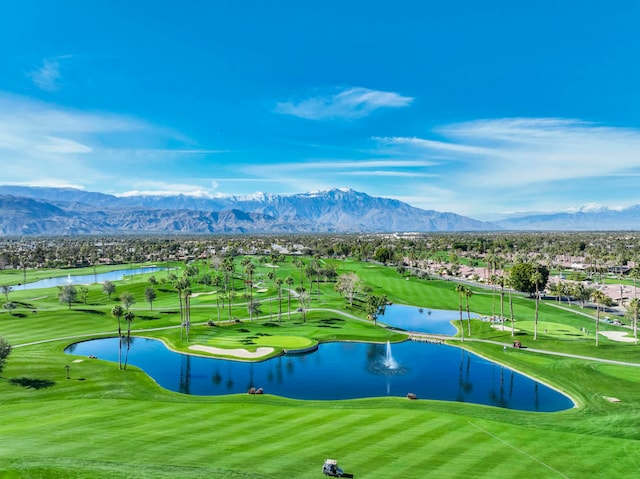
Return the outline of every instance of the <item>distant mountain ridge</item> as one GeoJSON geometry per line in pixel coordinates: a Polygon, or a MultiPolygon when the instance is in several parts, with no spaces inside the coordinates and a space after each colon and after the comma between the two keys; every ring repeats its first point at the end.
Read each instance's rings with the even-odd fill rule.
{"type": "Polygon", "coordinates": [[[349,189],[335,189],[290,195],[267,194],[206,198],[177,195],[172,196],[148,195],[116,196],[70,188],[49,188],[0,185],[0,235],[49,235],[151,233],[325,233],[390,232],[479,231],[497,230],[498,226],[456,214],[419,209],[397,200],[375,197],[349,189]]]}
{"type": "Polygon", "coordinates": [[[635,205],[624,208],[609,208],[590,205],[569,212],[543,213],[516,216],[492,222],[507,230],[532,231],[635,231],[640,230],[640,205],[635,205]]]}

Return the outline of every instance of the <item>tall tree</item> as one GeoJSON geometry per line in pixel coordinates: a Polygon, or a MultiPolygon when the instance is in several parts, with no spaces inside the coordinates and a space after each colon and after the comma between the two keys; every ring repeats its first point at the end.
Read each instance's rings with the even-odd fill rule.
{"type": "Polygon", "coordinates": [[[509,304],[510,314],[511,332],[511,336],[514,337],[515,335],[515,329],[514,325],[515,321],[513,305],[512,292],[511,278],[509,274],[506,280],[506,283],[508,287],[509,285],[508,292],[509,304]]]}
{"type": "Polygon", "coordinates": [[[123,368],[122,367],[121,355],[122,347],[122,340],[121,323],[121,319],[124,314],[124,309],[119,305],[115,305],[112,309],[111,313],[113,317],[117,319],[118,329],[118,359],[119,369],[123,368]]]}
{"type": "Polygon", "coordinates": [[[300,286],[301,287],[296,287],[296,291],[298,295],[299,305],[299,309],[301,313],[304,322],[306,322],[306,312],[310,301],[309,294],[304,287],[300,286]]]}
{"type": "Polygon", "coordinates": [[[459,297],[459,319],[460,323],[461,339],[463,343],[464,341],[464,332],[463,317],[463,313],[462,298],[465,293],[465,286],[461,284],[457,284],[454,290],[458,293],[459,297]]]}
{"type": "Polygon", "coordinates": [[[216,299],[216,304],[218,320],[219,324],[221,320],[220,299],[221,292],[220,290],[223,282],[221,277],[219,273],[216,273],[213,278],[213,284],[216,289],[215,293],[216,299]]]}
{"type": "Polygon", "coordinates": [[[123,369],[126,369],[128,361],[128,356],[130,348],[131,340],[131,324],[135,317],[135,313],[131,311],[127,311],[124,315],[124,318],[127,324],[127,332],[126,341],[127,347],[123,369]]]}
{"type": "Polygon", "coordinates": [[[534,332],[534,340],[538,339],[537,338],[538,321],[539,313],[539,309],[540,293],[539,286],[542,281],[542,275],[539,271],[534,269],[531,277],[531,281],[534,285],[535,289],[535,309],[534,332]]]}
{"type": "Polygon", "coordinates": [[[126,291],[122,293],[121,293],[119,297],[120,300],[123,307],[128,311],[129,311],[130,307],[136,302],[134,297],[132,293],[126,291]]]}
{"type": "Polygon", "coordinates": [[[291,320],[291,289],[294,283],[293,277],[289,276],[284,280],[288,287],[287,289],[288,297],[288,319],[291,320]]]}
{"type": "Polygon", "coordinates": [[[110,299],[112,294],[115,292],[116,288],[115,284],[108,280],[104,280],[102,288],[104,293],[105,292],[108,296],[109,301],[110,299]]]}
{"type": "Polygon", "coordinates": [[[15,303],[11,301],[9,301],[3,304],[3,308],[7,310],[11,316],[13,316],[13,312],[17,307],[15,303]]]}
{"type": "Polygon", "coordinates": [[[281,322],[282,310],[282,288],[283,280],[280,278],[276,278],[275,281],[275,285],[277,289],[278,299],[278,321],[281,322]]]}
{"type": "Polygon", "coordinates": [[[378,317],[384,314],[386,307],[388,301],[386,295],[380,295],[368,294],[366,302],[366,311],[369,317],[373,320],[376,326],[378,317]]]}
{"type": "Polygon", "coordinates": [[[597,347],[599,344],[599,334],[600,312],[600,306],[606,304],[607,300],[607,296],[599,289],[594,289],[591,295],[591,299],[596,303],[596,320],[595,339],[595,343],[597,347]]]}
{"type": "Polygon", "coordinates": [[[635,342],[638,345],[637,329],[638,319],[640,315],[640,298],[633,298],[627,306],[625,313],[625,317],[631,321],[635,342]]]}
{"type": "Polygon", "coordinates": [[[87,304],[87,302],[89,290],[86,286],[80,286],[78,289],[78,293],[81,299],[84,304],[87,304]]]}
{"type": "Polygon", "coordinates": [[[152,287],[147,287],[145,290],[145,299],[150,305],[150,310],[152,310],[153,305],[153,301],[156,299],[157,295],[156,290],[152,287]]]}
{"type": "Polygon", "coordinates": [[[349,306],[353,306],[354,295],[360,282],[358,275],[354,272],[350,272],[339,275],[337,281],[335,285],[335,290],[339,292],[341,295],[344,294],[349,304],[349,306]]]}
{"type": "Polygon", "coordinates": [[[0,289],[5,296],[7,302],[9,302],[9,294],[13,289],[13,287],[9,285],[2,285],[1,287],[0,285],[0,289]]]}
{"type": "Polygon", "coordinates": [[[245,267],[245,272],[249,278],[248,282],[249,292],[249,300],[248,305],[250,320],[251,322],[253,319],[253,313],[255,309],[253,305],[253,277],[255,270],[255,265],[249,261],[245,267]]]}
{"type": "Polygon", "coordinates": [[[12,350],[12,347],[8,341],[4,337],[0,336],[0,374],[3,369],[7,359],[10,354],[12,350]]]}
{"type": "Polygon", "coordinates": [[[469,300],[473,294],[473,291],[468,287],[464,287],[464,294],[466,302],[466,309],[468,321],[468,335],[471,336],[470,315],[470,311],[469,300]]]}
{"type": "Polygon", "coordinates": [[[76,300],[77,296],[77,290],[74,285],[66,285],[59,288],[59,292],[58,294],[60,302],[68,304],[68,308],[71,309],[71,304],[76,300]]]}

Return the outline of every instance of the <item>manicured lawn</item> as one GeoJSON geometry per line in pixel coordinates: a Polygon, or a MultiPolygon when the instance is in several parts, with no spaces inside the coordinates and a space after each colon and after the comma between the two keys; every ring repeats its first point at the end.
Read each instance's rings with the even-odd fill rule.
{"type": "MultiPolygon", "coordinates": [[[[97,285],[90,285],[87,304],[59,305],[56,290],[10,292],[11,300],[22,303],[13,316],[0,313],[0,334],[15,346],[53,338],[68,338],[15,348],[0,376],[0,477],[31,478],[219,478],[320,478],[323,460],[331,456],[356,477],[449,478],[629,478],[637,470],[640,459],[638,423],[640,419],[640,369],[509,349],[506,353],[500,345],[468,340],[458,345],[535,377],[570,394],[580,407],[557,413],[530,413],[470,404],[396,398],[381,398],[340,401],[297,401],[271,396],[240,395],[217,397],[188,396],[165,391],[135,367],[120,372],[115,364],[95,359],[71,364],[70,379],[65,378],[70,357],[62,352],[75,335],[113,335],[118,323],[110,314],[120,292],[128,290],[136,296],[134,334],[158,337],[181,351],[193,343],[252,349],[266,345],[283,348],[300,347],[314,342],[353,339],[383,342],[403,338],[359,319],[367,317],[361,306],[348,307],[330,283],[321,283],[319,299],[315,296],[305,322],[299,313],[287,314],[287,295],[284,291],[281,322],[277,317],[277,303],[263,303],[260,318],[249,323],[240,280],[236,280],[238,297],[230,315],[244,320],[240,323],[229,322],[226,305],[219,313],[215,293],[192,297],[192,326],[189,343],[180,337],[177,295],[170,285],[157,286],[158,297],[152,307],[144,301],[145,277],[133,283],[120,282],[110,300],[97,285]],[[610,403],[604,396],[621,400],[610,403]]],[[[543,303],[540,308],[539,340],[532,341],[533,301],[519,296],[513,299],[519,340],[533,348],[636,362],[640,363],[638,346],[601,339],[601,346],[596,349],[592,336],[576,335],[582,326],[593,329],[593,319],[543,303]]],[[[402,279],[393,268],[347,260],[339,265],[338,274],[353,270],[377,293],[385,293],[392,302],[457,311],[459,298],[453,281],[402,279]]],[[[474,287],[470,303],[471,311],[488,316],[499,310],[499,300],[491,291],[474,287]]],[[[485,322],[473,321],[472,339],[483,339],[508,344],[513,340],[509,329],[500,332],[485,322]]],[[[278,277],[292,276],[299,283],[299,271],[287,262],[277,269],[278,277]]],[[[264,278],[259,300],[278,298],[274,287],[264,278]]],[[[197,291],[213,292],[216,288],[198,285],[197,291]]]]}

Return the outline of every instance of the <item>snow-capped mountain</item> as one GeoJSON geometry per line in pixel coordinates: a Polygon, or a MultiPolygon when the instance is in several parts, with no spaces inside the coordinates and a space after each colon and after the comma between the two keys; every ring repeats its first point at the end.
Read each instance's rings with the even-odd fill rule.
{"type": "Polygon", "coordinates": [[[500,229],[495,225],[455,214],[420,209],[396,200],[371,196],[346,188],[335,189],[290,195],[262,194],[208,198],[183,195],[129,195],[121,197],[69,188],[56,188],[0,186],[0,234],[9,235],[36,234],[84,234],[164,232],[171,233],[245,233],[306,232],[382,232],[483,231],[500,229]]]}

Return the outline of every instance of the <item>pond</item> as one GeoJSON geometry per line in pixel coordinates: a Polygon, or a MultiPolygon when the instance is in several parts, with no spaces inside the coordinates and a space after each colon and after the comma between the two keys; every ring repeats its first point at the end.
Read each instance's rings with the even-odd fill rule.
{"type": "Polygon", "coordinates": [[[166,268],[153,266],[148,267],[117,270],[104,273],[74,276],[70,274],[65,277],[61,277],[49,278],[29,283],[13,286],[15,290],[25,290],[65,286],[71,284],[76,285],[97,283],[105,281],[118,281],[130,276],[152,273],[166,270],[166,268]]]}
{"type": "MultiPolygon", "coordinates": [[[[385,307],[385,313],[378,318],[378,321],[391,327],[407,331],[435,334],[451,335],[455,335],[457,330],[451,321],[459,321],[459,311],[421,308],[403,305],[394,304],[385,307]]],[[[467,314],[465,310],[463,313],[463,321],[467,321],[467,314]]],[[[470,313],[471,318],[478,318],[478,314],[470,313]]]]}
{"type": "MultiPolygon", "coordinates": [[[[163,388],[180,393],[196,395],[220,395],[245,393],[252,387],[264,389],[265,393],[296,399],[311,400],[332,400],[392,396],[404,397],[411,392],[421,398],[474,403],[519,410],[548,412],[568,409],[575,406],[570,399],[557,391],[514,371],[453,346],[409,341],[389,345],[372,343],[338,342],[321,344],[316,352],[300,355],[290,354],[256,363],[207,358],[182,354],[168,350],[161,341],[135,337],[131,340],[128,363],[144,370],[163,388]]],[[[118,361],[118,338],[107,338],[76,343],[66,348],[65,353],[87,357],[93,355],[108,361],[118,361]]]]}

